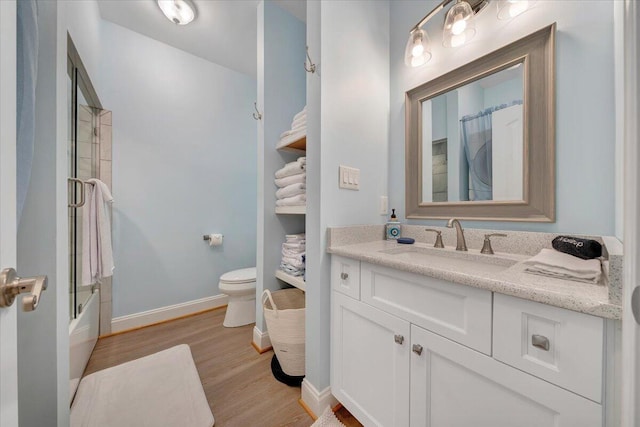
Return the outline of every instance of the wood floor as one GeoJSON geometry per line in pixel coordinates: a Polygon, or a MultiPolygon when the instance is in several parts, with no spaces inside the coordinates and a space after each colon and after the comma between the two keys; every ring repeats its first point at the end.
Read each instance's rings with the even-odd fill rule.
{"type": "MultiPolygon", "coordinates": [[[[278,426],[309,427],[314,421],[298,403],[300,388],[290,387],[275,380],[270,370],[270,362],[273,355],[272,350],[261,355],[251,346],[253,325],[236,328],[223,328],[222,323],[225,313],[225,309],[216,309],[202,314],[100,339],[97,344],[85,370],[85,375],[157,352],[185,342],[190,346],[209,404],[214,415],[216,427],[274,427],[278,426]]],[[[362,426],[343,408],[335,414],[348,426],[362,426]]]]}

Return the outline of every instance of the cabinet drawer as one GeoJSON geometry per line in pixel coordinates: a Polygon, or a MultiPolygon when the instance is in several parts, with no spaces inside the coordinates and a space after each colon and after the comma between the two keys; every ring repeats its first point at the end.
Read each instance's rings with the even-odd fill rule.
{"type": "Polygon", "coordinates": [[[500,294],[494,296],[494,330],[493,353],[496,359],[595,401],[601,402],[603,366],[603,319],[588,315],[500,294]]]}
{"type": "Polygon", "coordinates": [[[428,277],[369,264],[361,263],[361,298],[364,302],[407,320],[412,323],[486,354],[491,354],[491,331],[492,299],[491,292],[428,277]]]}
{"type": "Polygon", "coordinates": [[[332,289],[355,299],[360,299],[360,261],[335,255],[332,255],[331,260],[331,283],[332,289]]]}

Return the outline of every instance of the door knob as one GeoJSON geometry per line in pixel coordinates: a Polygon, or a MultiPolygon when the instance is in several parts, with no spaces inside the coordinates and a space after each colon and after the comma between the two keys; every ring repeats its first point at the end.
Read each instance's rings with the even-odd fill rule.
{"type": "Polygon", "coordinates": [[[24,278],[18,277],[14,268],[8,268],[0,271],[0,307],[8,307],[12,305],[18,294],[29,293],[30,295],[24,297],[22,301],[23,311],[32,311],[36,309],[39,303],[41,292],[47,289],[47,276],[39,276],[24,278]]]}

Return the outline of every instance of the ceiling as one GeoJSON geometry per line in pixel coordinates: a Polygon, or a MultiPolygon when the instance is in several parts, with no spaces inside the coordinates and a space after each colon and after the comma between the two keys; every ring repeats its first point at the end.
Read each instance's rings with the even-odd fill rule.
{"type": "MultiPolygon", "coordinates": [[[[239,72],[256,77],[257,7],[259,0],[193,0],[197,10],[197,18],[187,26],[176,25],[167,20],[158,7],[155,0],[98,0],[101,17],[109,21],[159,41],[239,72]]],[[[306,14],[306,0],[276,0],[274,2],[303,21],[306,14]]]]}

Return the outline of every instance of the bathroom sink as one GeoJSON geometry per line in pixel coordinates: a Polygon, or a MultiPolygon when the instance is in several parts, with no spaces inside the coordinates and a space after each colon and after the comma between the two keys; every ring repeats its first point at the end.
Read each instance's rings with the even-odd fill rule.
{"type": "Polygon", "coordinates": [[[391,255],[396,259],[418,264],[425,265],[440,269],[472,273],[497,273],[504,270],[527,258],[516,255],[512,255],[504,253],[497,253],[493,255],[482,254],[477,250],[461,251],[457,251],[453,248],[442,248],[424,247],[411,245],[378,251],[385,254],[391,255]]]}

